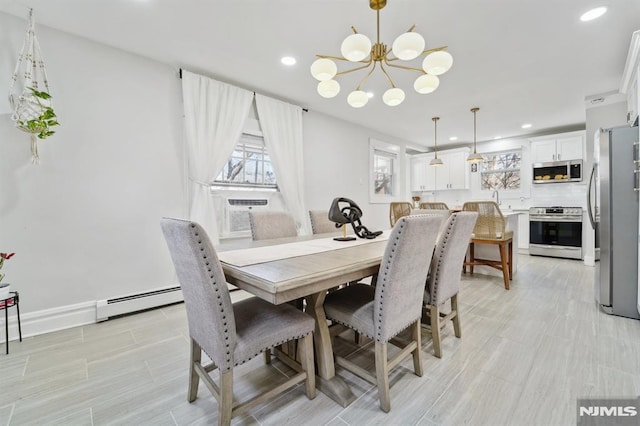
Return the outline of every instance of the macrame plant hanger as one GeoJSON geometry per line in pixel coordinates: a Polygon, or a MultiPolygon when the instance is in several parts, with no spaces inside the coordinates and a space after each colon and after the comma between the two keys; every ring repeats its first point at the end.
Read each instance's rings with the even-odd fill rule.
{"type": "Polygon", "coordinates": [[[11,81],[9,97],[10,103],[14,112],[12,118],[17,128],[30,134],[31,143],[32,163],[39,164],[37,138],[43,139],[54,133],[49,131],[48,126],[40,126],[32,122],[30,127],[28,121],[41,120],[48,109],[51,115],[49,123],[59,124],[55,121],[51,99],[35,96],[34,91],[43,90],[49,96],[50,92],[45,65],[41,55],[39,43],[35,33],[35,21],[33,17],[33,9],[29,9],[28,23],[24,41],[11,81]],[[22,93],[17,95],[13,92],[21,69],[24,65],[22,93]],[[44,88],[40,89],[41,83],[44,88]]]}

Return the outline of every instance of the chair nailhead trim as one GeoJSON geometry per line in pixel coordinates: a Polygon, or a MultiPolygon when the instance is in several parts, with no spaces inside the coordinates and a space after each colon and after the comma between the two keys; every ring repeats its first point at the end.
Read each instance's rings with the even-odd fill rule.
{"type": "Polygon", "coordinates": [[[302,335],[292,337],[278,342],[273,345],[264,348],[260,350],[253,355],[249,358],[241,361],[237,361],[233,366],[237,366],[245,363],[249,361],[267,350],[283,344],[292,340],[299,340],[306,336],[310,334],[312,334],[311,330],[310,332],[302,335]]]}
{"type": "MultiPolygon", "coordinates": [[[[446,247],[448,239],[449,239],[454,225],[457,219],[457,215],[453,215],[452,219],[449,224],[443,237],[442,247],[446,247]]],[[[439,280],[442,264],[444,255],[442,248],[438,254],[438,259],[436,269],[434,272],[434,283],[437,283],[439,280]]],[[[435,303],[437,304],[437,299],[438,285],[434,285],[432,290],[431,299],[432,304],[435,303]]]]}
{"type": "MultiPolygon", "coordinates": [[[[225,368],[232,363],[232,351],[229,344],[230,338],[230,333],[226,320],[223,323],[224,328],[223,333],[226,350],[226,365],[222,366],[217,366],[226,372],[229,368],[225,368]]],[[[215,276],[213,273],[212,268],[207,268],[207,271],[211,273],[210,277],[212,286],[217,297],[223,321],[226,319],[226,313],[221,298],[219,286],[218,282],[215,280],[215,276]]],[[[194,232],[194,238],[200,246],[200,250],[206,266],[210,265],[207,254],[204,247],[202,245],[202,239],[198,238],[199,234],[198,232],[194,232]]],[[[192,223],[190,228],[195,229],[196,227],[194,223],[192,223]]],[[[211,355],[207,353],[210,359],[214,359],[211,355]]]]}

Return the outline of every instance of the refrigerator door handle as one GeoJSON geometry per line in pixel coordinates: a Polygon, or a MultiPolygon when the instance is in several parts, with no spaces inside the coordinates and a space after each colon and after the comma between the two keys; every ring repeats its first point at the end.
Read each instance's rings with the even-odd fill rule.
{"type": "Polygon", "coordinates": [[[590,222],[593,229],[595,230],[596,226],[594,215],[594,212],[592,211],[592,207],[591,192],[595,174],[596,165],[595,162],[592,166],[587,192],[587,210],[590,222]]]}

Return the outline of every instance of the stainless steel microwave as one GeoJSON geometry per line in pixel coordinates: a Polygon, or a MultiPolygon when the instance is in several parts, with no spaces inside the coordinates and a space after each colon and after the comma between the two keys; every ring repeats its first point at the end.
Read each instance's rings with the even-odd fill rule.
{"type": "Polygon", "coordinates": [[[533,183],[537,184],[550,183],[573,182],[577,182],[582,181],[583,164],[582,160],[569,160],[567,161],[559,161],[533,164],[533,183]]]}

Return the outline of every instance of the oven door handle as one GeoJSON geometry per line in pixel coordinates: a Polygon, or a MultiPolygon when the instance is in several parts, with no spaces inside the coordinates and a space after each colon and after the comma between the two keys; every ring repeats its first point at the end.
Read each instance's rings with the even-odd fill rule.
{"type": "Polygon", "coordinates": [[[574,223],[578,223],[583,222],[581,218],[562,217],[550,216],[530,216],[530,222],[551,222],[574,223]]]}
{"type": "Polygon", "coordinates": [[[577,250],[581,250],[581,247],[574,247],[562,246],[554,245],[534,244],[530,244],[533,246],[540,248],[552,249],[557,250],[571,250],[575,251],[577,250]]]}

